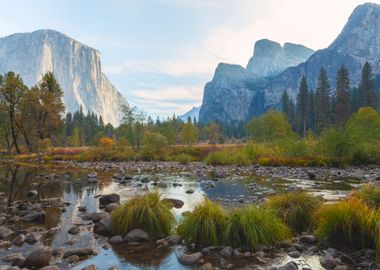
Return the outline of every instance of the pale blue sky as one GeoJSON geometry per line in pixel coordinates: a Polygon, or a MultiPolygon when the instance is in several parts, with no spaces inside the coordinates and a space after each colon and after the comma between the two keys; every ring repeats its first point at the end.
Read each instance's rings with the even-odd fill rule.
{"type": "Polygon", "coordinates": [[[218,61],[246,65],[252,53],[254,43],[257,39],[268,38],[282,43],[286,41],[303,44],[314,49],[319,49],[328,46],[338,34],[355,6],[364,2],[360,0],[139,0],[131,1],[103,0],[14,0],[1,2],[0,37],[17,32],[26,32],[47,28],[60,31],[75,39],[101,51],[103,70],[110,80],[127,98],[132,105],[137,105],[153,116],[164,116],[183,113],[195,106],[201,104],[204,84],[211,79],[218,61]]]}

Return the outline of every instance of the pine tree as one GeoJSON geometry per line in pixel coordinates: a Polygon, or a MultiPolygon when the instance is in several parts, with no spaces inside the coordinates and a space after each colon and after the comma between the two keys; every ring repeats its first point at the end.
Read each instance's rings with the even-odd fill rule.
{"type": "Polygon", "coordinates": [[[335,119],[338,124],[345,124],[348,119],[349,118],[351,113],[350,94],[350,82],[349,73],[347,69],[344,65],[342,65],[337,74],[336,81],[336,96],[335,115],[335,119]]]}
{"type": "Polygon", "coordinates": [[[299,86],[299,92],[297,96],[296,112],[297,124],[299,132],[305,137],[306,135],[307,128],[307,124],[309,105],[309,94],[307,82],[305,77],[304,75],[301,79],[299,86]]]}
{"type": "Polygon", "coordinates": [[[362,72],[362,76],[359,88],[360,89],[361,99],[361,104],[359,104],[363,107],[372,107],[376,109],[378,104],[377,105],[378,99],[375,90],[374,77],[373,79],[372,69],[369,63],[367,62],[366,62],[363,67],[362,72]]]}
{"type": "Polygon", "coordinates": [[[289,97],[286,90],[285,89],[281,98],[281,110],[287,117],[289,121],[290,115],[290,102],[289,97]]]}
{"type": "Polygon", "coordinates": [[[315,105],[314,107],[315,99],[315,95],[313,91],[309,91],[309,102],[308,119],[308,128],[315,132],[315,105]]]}
{"type": "Polygon", "coordinates": [[[317,83],[315,95],[315,100],[314,105],[315,109],[316,131],[320,132],[331,123],[331,111],[330,88],[330,84],[328,78],[327,73],[324,67],[321,67],[320,74],[317,83]]]}

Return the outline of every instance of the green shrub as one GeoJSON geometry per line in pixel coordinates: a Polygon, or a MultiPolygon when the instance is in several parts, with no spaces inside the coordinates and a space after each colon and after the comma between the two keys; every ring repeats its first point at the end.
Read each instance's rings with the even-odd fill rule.
{"type": "Polygon", "coordinates": [[[143,146],[140,154],[142,159],[150,161],[151,160],[160,160],[164,159],[168,143],[166,137],[165,137],[161,134],[158,132],[145,131],[144,133],[143,142],[143,146]]]}
{"type": "Polygon", "coordinates": [[[201,247],[221,244],[221,237],[227,218],[226,214],[222,207],[218,204],[213,202],[208,199],[204,199],[201,203],[195,206],[194,210],[183,219],[179,225],[177,230],[178,234],[182,236],[188,243],[194,243],[197,247],[201,247]]]}
{"type": "Polygon", "coordinates": [[[314,219],[316,226],[316,236],[322,240],[329,240],[332,244],[349,245],[356,248],[361,247],[376,247],[378,253],[380,245],[379,238],[379,227],[378,222],[379,218],[378,213],[368,207],[363,201],[358,198],[353,197],[333,204],[326,204],[320,207],[315,214],[314,219]]]}
{"type": "Polygon", "coordinates": [[[189,164],[192,161],[192,157],[191,156],[187,154],[182,153],[175,156],[175,161],[179,162],[180,164],[185,165],[189,164]]]}
{"type": "Polygon", "coordinates": [[[380,206],[380,185],[374,184],[367,184],[362,186],[361,186],[359,190],[356,192],[356,196],[357,196],[363,200],[368,206],[375,208],[379,208],[380,206]]]}
{"type": "Polygon", "coordinates": [[[223,240],[224,244],[234,247],[247,246],[254,250],[259,244],[267,245],[271,245],[275,243],[286,239],[290,237],[290,232],[289,230],[274,213],[267,209],[259,208],[253,206],[249,206],[241,209],[235,209],[230,212],[226,227],[223,234],[223,240]]]}
{"type": "Polygon", "coordinates": [[[321,200],[305,192],[295,192],[274,196],[269,198],[269,200],[265,203],[265,207],[272,210],[274,212],[293,230],[296,232],[302,232],[308,229],[314,213],[321,203],[321,200]]]}
{"type": "Polygon", "coordinates": [[[167,236],[171,232],[172,226],[175,220],[174,216],[171,210],[171,204],[166,201],[162,200],[157,192],[152,192],[145,195],[133,198],[120,206],[112,212],[112,223],[114,232],[121,235],[125,235],[134,229],[139,228],[150,234],[150,236],[155,238],[167,236]]]}
{"type": "Polygon", "coordinates": [[[212,152],[208,154],[204,161],[206,164],[213,165],[227,165],[232,163],[231,160],[230,151],[228,151],[225,149],[223,149],[223,150],[215,152],[212,152]]]}

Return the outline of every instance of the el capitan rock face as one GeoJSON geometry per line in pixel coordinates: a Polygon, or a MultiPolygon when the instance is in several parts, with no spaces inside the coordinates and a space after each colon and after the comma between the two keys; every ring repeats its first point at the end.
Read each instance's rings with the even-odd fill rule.
{"type": "Polygon", "coordinates": [[[63,100],[68,112],[78,111],[82,105],[84,113],[89,110],[102,117],[105,123],[109,122],[114,125],[118,125],[121,119],[120,110],[121,105],[127,104],[124,98],[108,80],[102,72],[100,57],[100,53],[96,50],[80,43],[59,32],[51,30],[40,30],[30,33],[20,33],[0,38],[0,73],[5,73],[11,71],[20,74],[24,81],[28,86],[32,86],[36,84],[46,72],[52,71],[60,84],[64,94],[63,100]]]}
{"type": "MultiPolygon", "coordinates": [[[[359,83],[363,65],[367,61],[371,64],[374,74],[380,74],[380,5],[369,3],[357,6],[340,34],[328,48],[316,51],[305,62],[293,67],[289,67],[277,75],[260,79],[260,71],[256,78],[252,71],[246,71],[247,76],[240,81],[228,86],[228,88],[216,86],[210,89],[206,83],[199,121],[205,123],[216,120],[220,122],[247,121],[252,117],[269,108],[278,108],[283,91],[287,90],[290,97],[295,101],[298,91],[299,81],[304,74],[307,78],[310,89],[314,90],[321,66],[325,67],[333,89],[335,88],[335,79],[337,71],[343,63],[350,72],[351,83],[354,87],[359,83]],[[252,99],[251,104],[247,104],[249,97],[263,94],[263,104],[257,104],[260,100],[252,99]],[[236,108],[233,114],[228,107],[236,108]]],[[[281,46],[270,41],[269,47],[273,48],[268,51],[264,51],[260,56],[273,57],[281,50],[281,46]]],[[[267,74],[270,68],[262,68],[261,74],[267,74]]]]}

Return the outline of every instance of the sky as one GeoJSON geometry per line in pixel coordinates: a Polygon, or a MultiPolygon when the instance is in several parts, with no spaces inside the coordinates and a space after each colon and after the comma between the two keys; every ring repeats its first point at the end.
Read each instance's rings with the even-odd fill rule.
{"type": "MultiPolygon", "coordinates": [[[[164,117],[174,114],[183,114],[194,106],[201,106],[204,84],[211,80],[216,67],[219,62],[239,64],[245,67],[252,55],[255,41],[263,38],[267,38],[281,43],[290,42],[301,44],[316,50],[326,48],[340,32],[354,8],[366,1],[354,0],[127,0],[18,0],[7,1],[1,0],[0,37],[19,32],[29,32],[40,29],[54,29],[100,51],[103,71],[120,92],[125,96],[131,105],[141,107],[148,115],[164,117]]],[[[371,1],[380,4],[380,0],[371,1]]]]}

